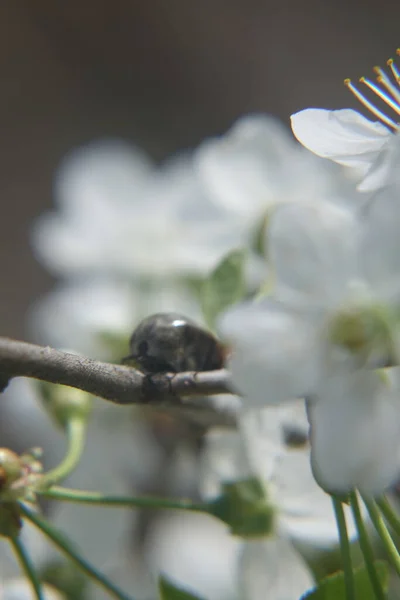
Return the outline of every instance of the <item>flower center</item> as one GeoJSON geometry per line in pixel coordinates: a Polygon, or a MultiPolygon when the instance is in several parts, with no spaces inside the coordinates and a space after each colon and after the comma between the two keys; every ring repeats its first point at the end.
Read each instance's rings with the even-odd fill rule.
{"type": "MultiPolygon", "coordinates": [[[[400,129],[399,117],[400,115],[400,73],[393,59],[389,59],[386,63],[390,70],[389,76],[381,67],[374,67],[374,71],[377,75],[376,82],[364,77],[359,78],[359,82],[367,87],[395,113],[394,119],[381,110],[362,93],[358,89],[349,79],[345,79],[344,83],[354,95],[369,111],[386,125],[396,131],[400,129]]],[[[396,52],[400,57],[400,48],[396,52]]]]}
{"type": "Polygon", "coordinates": [[[381,367],[393,358],[393,348],[391,335],[390,316],[386,314],[385,310],[380,306],[373,305],[367,306],[349,308],[339,311],[330,324],[330,340],[333,344],[341,347],[347,350],[351,355],[357,355],[366,365],[372,357],[381,367]]]}

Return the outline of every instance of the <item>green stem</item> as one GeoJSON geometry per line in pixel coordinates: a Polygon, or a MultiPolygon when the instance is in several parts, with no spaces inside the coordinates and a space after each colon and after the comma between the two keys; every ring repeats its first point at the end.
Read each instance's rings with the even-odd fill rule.
{"type": "Polygon", "coordinates": [[[91,492],[59,487],[53,487],[40,493],[48,498],[52,498],[63,501],[111,506],[166,509],[178,510],[182,509],[191,511],[208,512],[207,504],[199,503],[194,503],[188,500],[174,500],[152,497],[129,497],[109,496],[99,492],[91,492]]]}
{"type": "Polygon", "coordinates": [[[400,536],[400,520],[397,514],[386,497],[382,497],[381,499],[376,502],[386,520],[395,532],[396,534],[400,536]]]}
{"type": "Polygon", "coordinates": [[[346,590],[346,600],[356,600],[355,593],[355,588],[350,544],[347,531],[345,516],[342,503],[340,499],[332,495],[332,500],[339,534],[341,554],[343,566],[345,586],[346,590]]]}
{"type": "Polygon", "coordinates": [[[55,528],[46,520],[30,509],[24,503],[19,503],[20,510],[22,515],[36,526],[46,536],[67,556],[85,573],[99,584],[115,598],[118,600],[134,600],[127,595],[108,579],[104,574],[99,571],[84,558],[79,553],[67,538],[55,528]]]}
{"type": "Polygon", "coordinates": [[[84,448],[86,428],[86,421],[81,418],[76,418],[71,420],[67,423],[66,430],[68,441],[68,449],[65,457],[59,465],[45,474],[42,478],[38,492],[42,489],[46,489],[64,479],[75,469],[79,462],[84,448]]]}
{"type": "Polygon", "coordinates": [[[391,562],[398,575],[400,575],[400,557],[380,512],[379,511],[375,502],[363,496],[363,500],[368,510],[369,515],[374,526],[381,540],[391,562]]]}
{"type": "Polygon", "coordinates": [[[39,579],[33,564],[24,546],[19,537],[17,536],[9,538],[11,544],[20,564],[25,576],[29,581],[31,585],[36,600],[44,600],[41,583],[39,579]]]}
{"type": "Polygon", "coordinates": [[[363,554],[366,567],[373,590],[377,600],[385,600],[386,597],[376,570],[375,565],[373,549],[363,520],[357,494],[355,491],[350,494],[350,502],[354,519],[359,536],[360,546],[363,554]]]}

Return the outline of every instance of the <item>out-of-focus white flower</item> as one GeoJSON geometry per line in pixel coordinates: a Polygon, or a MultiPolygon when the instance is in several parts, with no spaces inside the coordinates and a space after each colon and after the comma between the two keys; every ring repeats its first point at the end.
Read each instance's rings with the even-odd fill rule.
{"type": "Polygon", "coordinates": [[[326,375],[338,365],[344,363],[355,366],[365,364],[381,352],[397,351],[398,327],[384,331],[400,298],[400,276],[397,261],[400,251],[400,202],[388,192],[367,207],[360,217],[349,211],[327,203],[311,206],[287,206],[276,212],[268,230],[269,254],[275,277],[274,295],[256,302],[246,303],[228,311],[221,321],[221,332],[235,344],[232,362],[234,380],[249,397],[249,402],[276,403],[289,398],[313,394],[324,384],[326,375]]]}
{"type": "Polygon", "coordinates": [[[313,460],[320,468],[320,478],[329,490],[346,491],[356,486],[370,493],[377,493],[389,485],[397,472],[400,420],[394,399],[398,391],[397,385],[388,386],[378,374],[363,369],[392,359],[398,360],[398,327],[394,313],[400,300],[399,253],[400,203],[391,190],[385,190],[359,215],[328,203],[318,206],[287,206],[277,211],[268,231],[269,253],[276,278],[274,293],[270,298],[236,307],[223,316],[220,330],[233,343],[232,368],[234,382],[247,396],[245,403],[258,405],[273,404],[295,397],[311,396],[317,404],[313,419],[314,437],[320,442],[313,445],[313,460]],[[329,429],[332,436],[337,431],[337,451],[343,458],[332,477],[322,454],[325,450],[328,463],[333,454],[327,449],[334,445],[322,431],[329,428],[334,414],[337,427],[329,429]],[[375,461],[366,447],[373,448],[366,440],[367,432],[386,440],[375,461]],[[349,391],[350,397],[337,398],[340,385],[349,391]],[[359,380],[355,385],[350,378],[358,372],[359,380]],[[318,421],[326,419],[326,428],[318,421]],[[352,459],[345,457],[351,451],[352,459]]]}
{"type": "Polygon", "coordinates": [[[157,169],[149,165],[138,151],[120,142],[100,142],[74,152],[62,165],[57,178],[56,194],[59,210],[41,217],[34,232],[34,245],[41,261],[57,274],[69,276],[104,274],[122,277],[131,281],[144,277],[164,278],[187,275],[205,275],[228,251],[241,246],[250,247],[270,209],[283,202],[320,200],[322,196],[341,201],[350,194],[346,180],[340,176],[334,166],[317,158],[292,141],[284,130],[271,116],[244,117],[224,136],[204,142],[194,153],[175,157],[157,169]]]}
{"type": "Polygon", "coordinates": [[[247,223],[250,230],[275,207],[283,203],[294,202],[320,202],[322,198],[340,202],[347,201],[352,194],[351,187],[341,173],[326,161],[321,161],[293,141],[284,127],[275,118],[264,115],[254,115],[241,118],[224,136],[203,142],[194,156],[195,163],[206,188],[213,198],[231,214],[235,213],[247,223]]]}
{"type": "Polygon", "coordinates": [[[400,409],[399,405],[400,383],[400,368],[387,369],[384,374],[365,370],[361,370],[354,373],[337,373],[326,379],[325,384],[315,401],[309,401],[308,410],[311,426],[312,464],[314,475],[320,484],[327,490],[345,492],[355,488],[372,495],[378,495],[399,478],[400,469],[400,409]]]}
{"type": "MultiPolygon", "coordinates": [[[[277,511],[275,533],[297,542],[328,549],[338,543],[337,529],[330,498],[315,482],[310,465],[309,425],[303,400],[288,401],[284,406],[252,410],[240,417],[239,431],[214,430],[208,434],[203,464],[203,475],[201,479],[201,487],[204,498],[215,498],[221,491],[223,483],[241,480],[256,476],[264,486],[268,500],[277,511]]],[[[352,527],[350,532],[353,536],[356,530],[352,527]]]]}
{"type": "Polygon", "coordinates": [[[30,319],[32,330],[37,340],[54,346],[67,348],[96,358],[117,360],[128,353],[128,340],[138,322],[150,314],[158,312],[179,312],[201,322],[200,310],[198,305],[183,286],[166,281],[150,281],[140,286],[128,281],[114,278],[110,275],[82,280],[74,280],[60,285],[36,304],[31,312],[30,319]],[[116,356],[112,341],[119,339],[126,342],[126,346],[120,348],[121,356],[116,356]]]}
{"type": "Polygon", "coordinates": [[[149,167],[133,148],[118,142],[99,142],[77,151],[67,158],[59,171],[56,188],[56,198],[60,205],[59,211],[44,216],[40,219],[34,232],[34,245],[40,258],[55,274],[68,275],[106,273],[131,279],[139,277],[164,277],[189,274],[204,274],[229,250],[241,244],[244,230],[243,223],[214,202],[207,193],[194,171],[191,156],[178,156],[159,169],[149,167]]]}
{"type": "Polygon", "coordinates": [[[153,524],[146,543],[145,554],[145,559],[153,576],[157,578],[162,574],[168,577],[178,586],[209,600],[233,600],[239,597],[236,582],[237,561],[241,544],[240,540],[231,536],[226,526],[220,522],[207,515],[182,512],[160,516],[153,524]]]}
{"type": "MultiPolygon", "coordinates": [[[[338,540],[337,528],[330,497],[316,484],[311,471],[308,438],[308,424],[303,402],[295,401],[281,407],[251,411],[241,418],[239,432],[215,431],[208,434],[204,459],[202,485],[203,495],[208,499],[216,497],[222,490],[222,484],[257,477],[264,487],[267,499],[275,511],[274,529],[267,537],[242,541],[241,555],[238,563],[240,596],[250,600],[258,600],[264,597],[266,589],[271,600],[279,599],[296,600],[313,585],[313,578],[302,557],[294,547],[293,542],[305,549],[326,549],[336,547],[338,540]]],[[[353,526],[349,529],[351,537],[356,534],[353,526]]]]}
{"type": "Polygon", "coordinates": [[[393,80],[379,67],[375,68],[378,84],[362,77],[361,82],[386,103],[388,109],[394,112],[394,119],[380,110],[348,80],[344,82],[361,102],[379,121],[372,122],[354,110],[348,109],[330,111],[322,109],[306,109],[291,116],[293,133],[304,146],[321,157],[328,158],[349,168],[354,176],[359,181],[358,190],[363,191],[371,191],[390,183],[392,178],[398,176],[398,160],[400,152],[399,120],[400,110],[400,78],[395,63],[391,59],[388,63],[392,72],[393,80]]]}

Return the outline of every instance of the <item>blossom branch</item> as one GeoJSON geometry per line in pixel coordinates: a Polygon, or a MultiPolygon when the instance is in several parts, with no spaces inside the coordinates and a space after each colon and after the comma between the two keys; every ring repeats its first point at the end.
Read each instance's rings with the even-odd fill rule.
{"type": "Polygon", "coordinates": [[[10,379],[20,376],[34,378],[48,382],[61,384],[80,389],[106,400],[122,405],[137,404],[173,409],[179,413],[194,409],[200,418],[203,411],[206,422],[211,418],[213,424],[234,424],[234,415],[219,411],[212,400],[203,397],[213,394],[232,393],[228,372],[224,370],[205,372],[191,372],[174,374],[162,373],[150,377],[131,367],[96,361],[86,357],[28,343],[0,337],[0,392],[5,389],[10,379]],[[201,401],[196,401],[195,396],[202,396],[201,401]]]}

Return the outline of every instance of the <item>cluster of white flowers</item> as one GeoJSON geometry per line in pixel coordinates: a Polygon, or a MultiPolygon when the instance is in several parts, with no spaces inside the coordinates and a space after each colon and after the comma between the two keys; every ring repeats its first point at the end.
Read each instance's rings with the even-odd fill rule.
{"type": "MultiPolygon", "coordinates": [[[[317,154],[347,166],[347,175],[358,182],[358,196],[343,195],[335,201],[323,194],[308,197],[305,202],[287,203],[274,212],[266,232],[267,254],[274,278],[273,292],[266,298],[234,307],[221,320],[221,332],[235,345],[231,365],[234,381],[245,394],[248,406],[274,404],[295,397],[306,397],[311,428],[312,462],[315,477],[323,487],[331,492],[345,493],[357,488],[366,493],[379,495],[400,475],[400,383],[398,366],[383,371],[376,368],[399,364],[400,250],[400,139],[397,125],[393,122],[393,132],[380,123],[371,122],[353,110],[333,111],[310,109],[292,116],[292,125],[297,138],[317,154]]],[[[399,89],[380,73],[380,80],[386,83],[388,105],[400,114],[399,89]]]]}
{"type": "MultiPolygon", "coordinates": [[[[174,310],[202,322],[200,307],[193,289],[230,250],[245,247],[248,253],[247,296],[255,298],[233,306],[219,318],[219,332],[232,348],[229,363],[234,384],[243,395],[244,410],[236,432],[212,431],[208,434],[200,474],[200,492],[205,499],[216,498],[228,483],[258,478],[274,515],[271,530],[256,540],[239,541],[228,534],[228,528],[204,515],[174,514],[156,520],[143,559],[150,574],[163,572],[182,585],[209,600],[238,597],[253,600],[264,598],[266,589],[271,600],[295,600],[312,585],[312,573],[304,561],[311,549],[332,548],[338,539],[329,493],[346,493],[356,489],[373,496],[382,493],[400,475],[400,368],[400,311],[400,170],[400,140],[397,123],[378,112],[384,124],[370,121],[353,110],[330,111],[310,109],[292,116],[292,129],[306,150],[273,118],[255,115],[243,118],[224,136],[207,142],[157,168],[139,150],[117,141],[96,143],[72,153],[59,168],[55,191],[58,209],[40,218],[34,230],[34,245],[38,258],[62,280],[57,290],[38,304],[32,318],[40,340],[97,357],[117,357],[109,340],[126,340],[137,322],[150,313],[174,310]],[[285,434],[294,430],[303,441],[292,446],[285,434]]],[[[125,408],[95,409],[88,440],[88,451],[71,484],[84,486],[89,474],[91,488],[123,494],[141,478],[157,472],[161,457],[152,451],[143,420],[130,425],[125,408]],[[133,458],[146,455],[145,467],[133,458]]],[[[68,530],[99,568],[109,567],[137,598],[139,578],[126,556],[127,518],[100,519],[92,510],[66,506],[56,514],[54,522],[68,530]]],[[[380,72],[389,106],[400,114],[400,91],[380,72]]],[[[395,81],[400,79],[392,62],[395,81]]]]}

